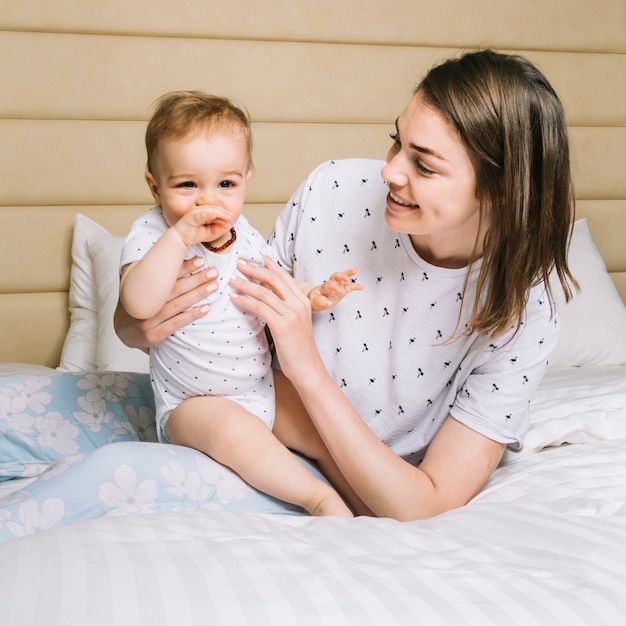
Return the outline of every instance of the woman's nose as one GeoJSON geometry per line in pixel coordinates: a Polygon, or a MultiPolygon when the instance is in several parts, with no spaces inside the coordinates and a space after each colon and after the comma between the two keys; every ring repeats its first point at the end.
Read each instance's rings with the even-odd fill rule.
{"type": "Polygon", "coordinates": [[[387,182],[398,186],[402,186],[406,185],[408,181],[408,177],[406,173],[406,168],[400,153],[396,153],[395,155],[389,155],[386,165],[382,168],[381,172],[383,179],[387,182]]]}

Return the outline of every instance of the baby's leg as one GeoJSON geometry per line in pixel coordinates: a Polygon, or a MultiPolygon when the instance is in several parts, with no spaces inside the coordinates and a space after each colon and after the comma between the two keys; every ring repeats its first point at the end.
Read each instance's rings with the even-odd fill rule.
{"type": "Polygon", "coordinates": [[[354,511],[359,515],[374,515],[371,511],[362,501],[345,478],[329,452],[315,427],[291,382],[279,371],[274,371],[274,381],[276,392],[276,413],[273,431],[276,437],[287,447],[303,454],[316,462],[319,466],[322,472],[348,501],[354,511]]]}
{"type": "Polygon", "coordinates": [[[226,398],[210,396],[187,399],[171,413],[166,425],[167,435],[173,443],[197,449],[236,472],[240,477],[254,487],[277,498],[302,507],[313,515],[333,515],[351,517],[352,513],[337,492],[330,486],[313,476],[275,436],[259,418],[247,411],[239,404],[226,398]]]}

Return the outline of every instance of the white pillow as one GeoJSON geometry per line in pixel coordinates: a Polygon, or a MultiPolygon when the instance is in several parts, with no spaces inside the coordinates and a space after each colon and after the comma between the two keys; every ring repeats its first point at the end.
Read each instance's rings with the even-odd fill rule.
{"type": "Polygon", "coordinates": [[[97,287],[98,320],[96,350],[97,369],[103,371],[140,372],[144,373],[149,371],[149,356],[140,350],[126,347],[117,336],[113,326],[113,319],[118,300],[119,290],[119,266],[124,237],[116,237],[108,233],[93,233],[87,240],[88,251],[93,263],[93,269],[94,281],[97,287]]]}
{"type": "Polygon", "coordinates": [[[70,326],[64,342],[60,362],[59,369],[63,371],[92,371],[96,369],[96,339],[98,322],[96,288],[94,281],[92,267],[92,261],[87,248],[87,239],[93,233],[107,233],[106,229],[83,215],[76,214],[71,252],[72,262],[70,278],[69,297],[70,326]]]}
{"type": "Polygon", "coordinates": [[[619,365],[626,364],[626,308],[607,270],[604,262],[591,237],[586,219],[580,219],[575,222],[568,258],[570,270],[580,285],[580,290],[567,305],[558,280],[554,275],[551,281],[561,321],[560,336],[551,363],[551,367],[563,367],[587,365],[619,365]]]}
{"type": "Polygon", "coordinates": [[[530,424],[521,451],[506,450],[502,462],[507,463],[538,452],[549,447],[555,447],[565,444],[580,444],[626,438],[626,366],[586,366],[580,367],[551,368],[546,374],[530,404],[530,424]]]}
{"type": "Polygon", "coordinates": [[[113,327],[113,313],[117,304],[119,285],[119,261],[124,238],[113,236],[108,230],[82,214],[76,214],[72,247],[72,263],[69,293],[70,309],[70,327],[65,339],[59,369],[63,371],[107,371],[148,372],[148,356],[139,350],[128,348],[118,339],[113,327]]]}

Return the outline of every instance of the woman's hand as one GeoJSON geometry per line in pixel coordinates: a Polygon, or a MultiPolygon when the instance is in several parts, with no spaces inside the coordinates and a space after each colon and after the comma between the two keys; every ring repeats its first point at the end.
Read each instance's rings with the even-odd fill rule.
{"type": "Polygon", "coordinates": [[[232,296],[237,305],[255,314],[265,321],[270,329],[282,370],[288,378],[298,377],[316,364],[321,365],[321,358],[315,346],[312,328],[311,305],[308,297],[304,294],[295,280],[269,257],[264,256],[265,267],[239,260],[238,270],[251,280],[247,280],[234,276],[231,280],[231,285],[239,292],[232,296]]]}
{"type": "Polygon", "coordinates": [[[142,320],[135,319],[128,314],[119,302],[114,316],[114,327],[118,336],[124,344],[130,347],[146,350],[159,343],[176,330],[190,323],[206,314],[208,310],[208,305],[200,306],[194,306],[209,294],[217,289],[216,279],[218,274],[214,268],[204,270],[204,260],[197,258],[184,261],[170,298],[157,314],[150,318],[142,320]]]}

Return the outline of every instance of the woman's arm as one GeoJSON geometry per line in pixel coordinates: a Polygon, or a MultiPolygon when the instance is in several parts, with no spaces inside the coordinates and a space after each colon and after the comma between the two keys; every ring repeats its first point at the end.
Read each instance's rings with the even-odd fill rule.
{"type": "Polygon", "coordinates": [[[250,264],[241,265],[240,270],[254,281],[233,278],[233,284],[241,294],[235,299],[239,305],[263,318],[271,330],[283,373],[291,380],[323,441],[339,469],[359,497],[374,514],[401,520],[426,518],[467,503],[485,483],[497,465],[503,453],[504,445],[490,440],[449,417],[434,439],[422,464],[417,469],[399,457],[371,431],[356,412],[325,368],[314,341],[309,301],[300,291],[292,278],[267,258],[265,268],[250,264]]]}
{"type": "Polygon", "coordinates": [[[219,273],[213,268],[204,270],[205,262],[199,258],[193,258],[183,262],[178,271],[178,277],[169,298],[157,314],[147,319],[140,320],[130,316],[119,301],[114,317],[114,327],[119,338],[127,346],[147,351],[150,347],[159,343],[176,330],[183,327],[205,315],[209,309],[208,305],[196,306],[200,301],[217,289],[216,279],[219,273]]]}

